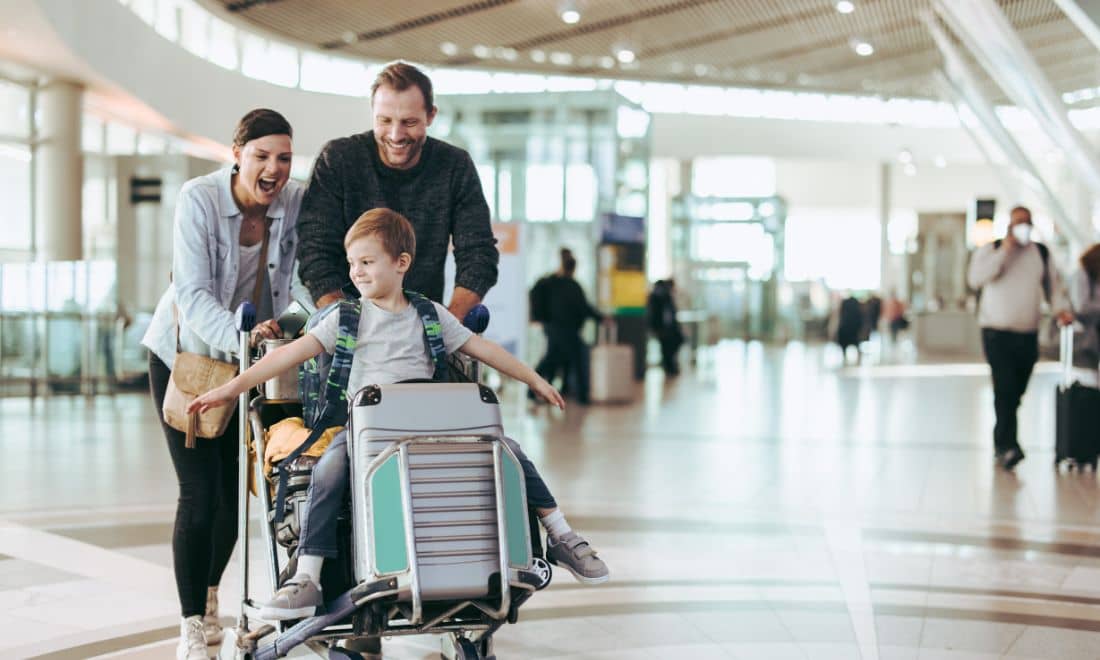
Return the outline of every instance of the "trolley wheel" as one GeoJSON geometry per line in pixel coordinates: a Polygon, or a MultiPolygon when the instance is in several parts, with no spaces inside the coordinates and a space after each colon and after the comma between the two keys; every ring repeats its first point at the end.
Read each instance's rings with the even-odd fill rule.
{"type": "Polygon", "coordinates": [[[474,643],[466,637],[458,637],[456,641],[456,651],[455,660],[482,660],[482,657],[474,643]]]}

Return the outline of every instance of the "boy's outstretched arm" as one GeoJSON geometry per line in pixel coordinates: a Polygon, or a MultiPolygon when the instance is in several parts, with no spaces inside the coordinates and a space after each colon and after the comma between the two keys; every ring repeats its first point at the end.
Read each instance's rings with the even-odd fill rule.
{"type": "Polygon", "coordinates": [[[564,400],[559,392],[549,383],[528,366],[516,358],[496,343],[489,341],[478,335],[474,335],[463,344],[459,351],[476,359],[515,379],[525,383],[542,398],[560,409],[564,409],[564,400]]]}
{"type": "Polygon", "coordinates": [[[286,345],[282,346],[270,352],[244,372],[222,386],[205,393],[195,399],[188,408],[187,413],[200,412],[233,402],[239,394],[304,362],[322,352],[324,348],[320,341],[309,333],[286,345]]]}

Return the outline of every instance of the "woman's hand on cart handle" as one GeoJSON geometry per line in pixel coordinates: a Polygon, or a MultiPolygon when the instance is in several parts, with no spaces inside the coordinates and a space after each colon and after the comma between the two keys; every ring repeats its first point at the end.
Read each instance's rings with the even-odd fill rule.
{"type": "Polygon", "coordinates": [[[281,337],[282,332],[276,321],[272,319],[257,324],[250,333],[250,345],[253,349],[262,341],[266,339],[272,339],[281,337]]]}

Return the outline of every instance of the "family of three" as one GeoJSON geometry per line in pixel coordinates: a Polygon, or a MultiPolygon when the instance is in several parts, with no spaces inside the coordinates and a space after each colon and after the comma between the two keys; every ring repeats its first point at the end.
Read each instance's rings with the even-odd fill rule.
{"type": "MultiPolygon", "coordinates": [[[[419,292],[434,301],[447,353],[461,351],[524,383],[552,405],[565,406],[560,394],[538,374],[497,345],[468,331],[459,321],[496,281],[498,256],[484,196],[472,159],[465,151],[426,135],[436,113],[430,79],[410,63],[394,62],[380,71],[371,89],[373,130],[329,142],[317,159],[307,190],[289,178],[293,130],[275,110],[253,110],[240,121],[233,139],[234,166],[187,182],[181,191],[175,214],[172,282],[161,299],[143,343],[150,349],[150,388],[159,415],[177,349],[230,361],[238,345],[232,310],[260,290],[252,344],[281,334],[275,320],[293,299],[309,297],[321,309],[349,296],[361,298],[361,316],[348,389],[432,377],[433,368],[419,319],[404,291],[419,292]],[[444,261],[452,243],[456,265],[454,292],[448,307],[442,305],[444,261]]],[[[232,420],[223,436],[185,447],[185,437],[160,417],[180,489],[172,542],[174,565],[182,617],[177,659],[208,658],[208,646],[223,639],[218,617],[218,585],[237,538],[237,422],[232,420]]],[[[346,496],[348,480],[346,437],[338,434],[314,468],[299,544],[297,570],[261,609],[265,619],[290,619],[311,615],[324,600],[319,582],[323,560],[336,555],[336,516],[346,496]]],[[[548,536],[547,558],[585,583],[598,584],[608,580],[608,568],[585,539],[572,530],[538,471],[514,441],[504,439],[523,467],[528,498],[548,536]]],[[[329,314],[306,335],[272,352],[229,383],[194,400],[193,411],[233,403],[242,392],[336,345],[338,314],[329,314]]]]}

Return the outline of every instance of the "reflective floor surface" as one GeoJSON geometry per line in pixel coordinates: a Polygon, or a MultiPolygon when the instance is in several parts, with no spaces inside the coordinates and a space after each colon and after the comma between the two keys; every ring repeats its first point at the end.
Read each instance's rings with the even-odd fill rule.
{"type": "MultiPolygon", "coordinates": [[[[528,409],[514,386],[505,406],[506,426],[540,467],[573,526],[590,539],[611,567],[611,583],[585,588],[562,574],[523,608],[519,625],[505,627],[496,637],[499,660],[668,658],[967,660],[994,658],[1094,659],[1100,656],[1100,495],[1095,475],[1053,470],[1055,365],[1040,364],[1020,413],[1021,440],[1028,456],[1013,475],[996,469],[991,456],[992,394],[985,366],[968,364],[839,367],[835,351],[795,344],[783,349],[729,341],[703,354],[699,365],[671,383],[652,370],[633,405],[528,409]]],[[[179,623],[169,545],[177,484],[148,398],[127,395],[96,398],[0,399],[4,449],[0,476],[0,658],[171,658],[179,623]]],[[[398,660],[438,658],[437,639],[388,640],[385,657],[398,660]]],[[[222,615],[231,622],[238,572],[233,563],[222,585],[222,615]]],[[[252,586],[260,594],[271,589],[257,563],[252,586]]]]}

